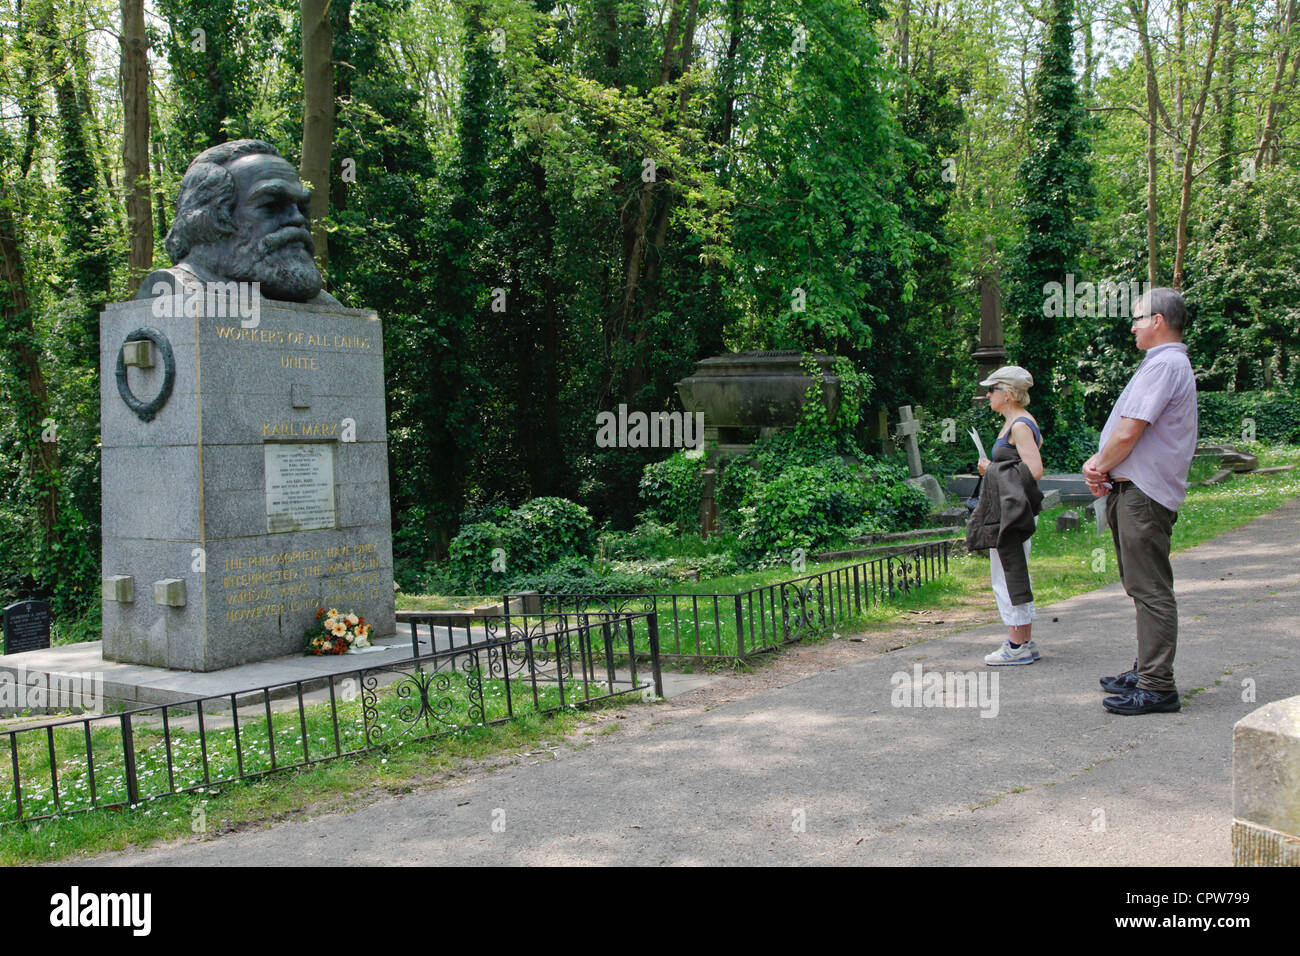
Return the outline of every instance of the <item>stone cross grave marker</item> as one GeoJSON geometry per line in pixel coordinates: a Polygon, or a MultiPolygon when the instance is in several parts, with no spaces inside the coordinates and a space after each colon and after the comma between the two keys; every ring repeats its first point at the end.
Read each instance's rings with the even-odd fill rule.
{"type": "Polygon", "coordinates": [[[46,601],[30,600],[14,603],[5,608],[3,614],[4,654],[50,648],[51,622],[50,606],[46,601]]]}
{"type": "Polygon", "coordinates": [[[920,428],[920,423],[914,419],[912,406],[907,405],[899,407],[900,422],[898,429],[899,437],[904,441],[908,463],[910,476],[918,479],[923,473],[918,441],[916,436],[920,428]]]}

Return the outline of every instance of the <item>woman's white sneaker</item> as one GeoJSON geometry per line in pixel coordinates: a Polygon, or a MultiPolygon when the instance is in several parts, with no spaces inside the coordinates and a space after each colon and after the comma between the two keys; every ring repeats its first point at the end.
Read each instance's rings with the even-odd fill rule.
{"type": "Polygon", "coordinates": [[[1005,641],[999,649],[985,656],[985,663],[992,666],[1031,664],[1041,658],[1032,639],[1018,647],[1013,647],[1009,641],[1005,641]]]}

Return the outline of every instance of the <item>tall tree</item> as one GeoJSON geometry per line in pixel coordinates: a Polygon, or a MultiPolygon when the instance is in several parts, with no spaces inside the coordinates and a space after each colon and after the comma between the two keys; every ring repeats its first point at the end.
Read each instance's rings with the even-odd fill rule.
{"type": "Polygon", "coordinates": [[[1059,433],[1058,425],[1078,421],[1075,406],[1079,398],[1062,365],[1067,348],[1075,344],[1071,320],[1065,315],[1046,314],[1049,283],[1067,284],[1067,275],[1078,271],[1087,238],[1086,224],[1092,213],[1093,188],[1084,110],[1078,98],[1073,73],[1073,0],[1052,0],[1051,14],[1033,81],[1033,114],[1030,135],[1030,153],[1020,166],[1024,236],[1010,260],[1006,300],[1009,314],[1019,322],[1019,354],[1014,358],[1034,376],[1039,393],[1050,397],[1035,411],[1043,429],[1048,455],[1063,450],[1068,436],[1059,433]]]}
{"type": "Polygon", "coordinates": [[[143,278],[152,269],[154,246],[153,223],[150,186],[150,82],[143,0],[121,0],[121,39],[120,78],[123,113],[122,159],[128,238],[128,295],[134,294],[143,278]]]}
{"type": "Polygon", "coordinates": [[[328,233],[325,221],[329,212],[335,113],[334,45],[330,19],[330,0],[300,0],[302,27],[303,93],[304,116],[300,171],[302,179],[313,191],[310,206],[311,227],[317,260],[323,271],[328,271],[329,257],[328,233]]]}

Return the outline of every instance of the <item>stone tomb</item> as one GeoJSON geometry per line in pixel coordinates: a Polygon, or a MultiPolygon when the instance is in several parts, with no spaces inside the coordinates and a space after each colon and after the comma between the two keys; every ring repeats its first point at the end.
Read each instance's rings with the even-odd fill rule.
{"type": "Polygon", "coordinates": [[[260,299],[248,318],[194,298],[165,297],[109,305],[101,317],[103,657],[108,660],[206,672],[298,652],[319,606],[356,611],[382,636],[395,631],[381,322],[373,311],[260,299]]]}

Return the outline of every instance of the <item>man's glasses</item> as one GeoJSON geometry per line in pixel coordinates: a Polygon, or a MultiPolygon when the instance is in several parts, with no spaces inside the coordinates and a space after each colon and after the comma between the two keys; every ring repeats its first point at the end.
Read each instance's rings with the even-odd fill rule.
{"type": "Polygon", "coordinates": [[[1135,314],[1132,321],[1136,324],[1136,323],[1152,319],[1155,315],[1164,315],[1161,313],[1148,313],[1146,314],[1135,314]]]}

